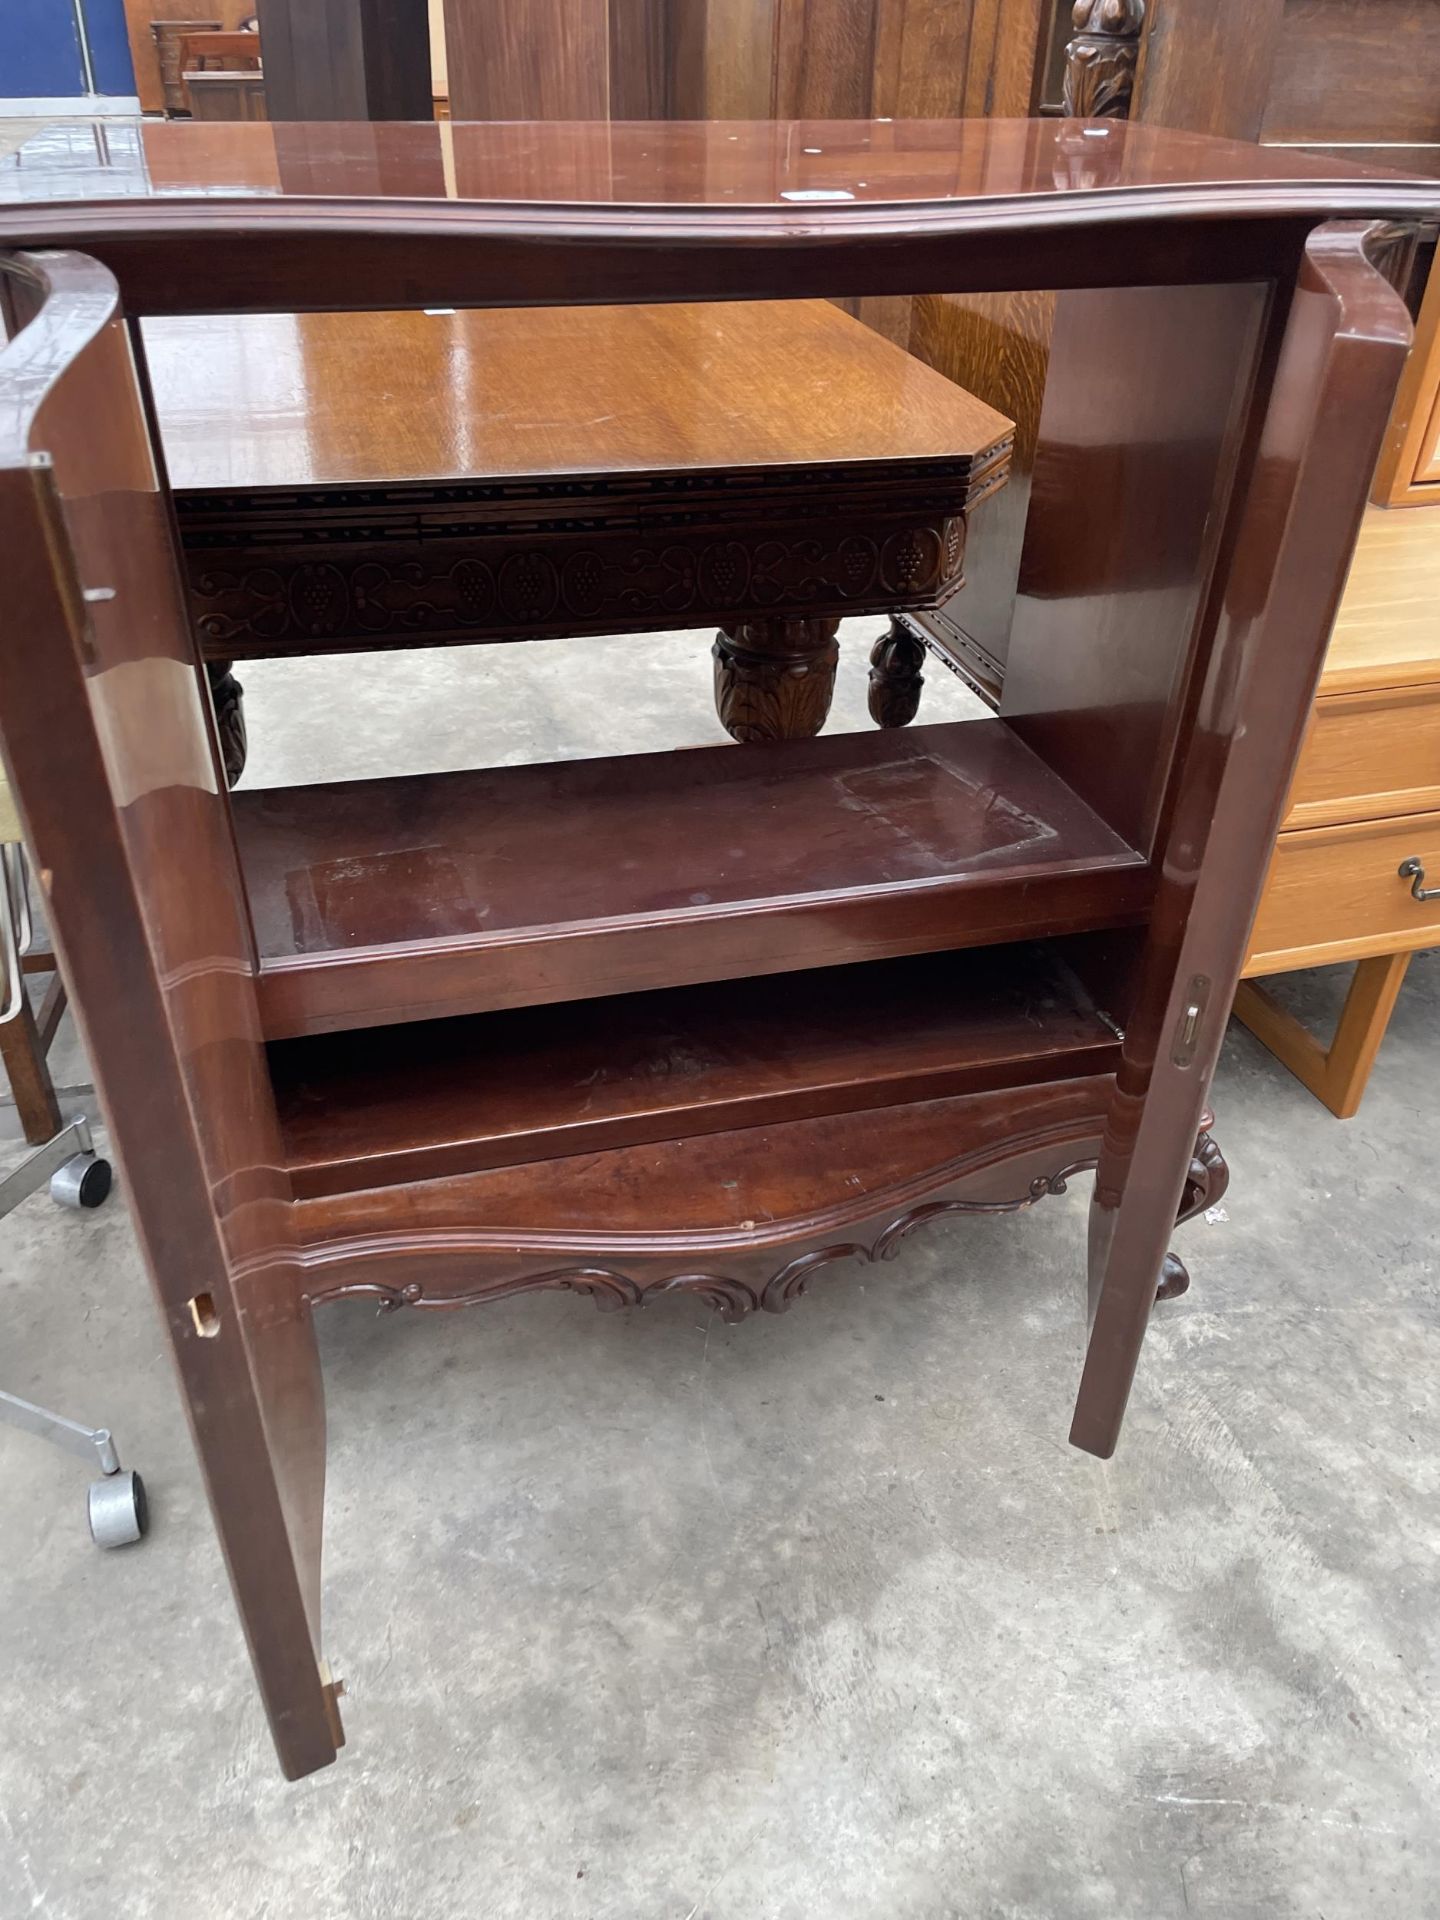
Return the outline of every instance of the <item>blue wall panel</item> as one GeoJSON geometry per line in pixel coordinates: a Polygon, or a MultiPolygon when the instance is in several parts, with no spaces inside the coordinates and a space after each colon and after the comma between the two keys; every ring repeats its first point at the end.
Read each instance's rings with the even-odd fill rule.
{"type": "Polygon", "coordinates": [[[24,98],[77,95],[84,92],[84,74],[72,0],[0,0],[0,98],[24,98]]]}
{"type": "MultiPolygon", "coordinates": [[[[103,95],[132,95],[136,91],[133,68],[126,28],[123,0],[85,0],[83,9],[90,46],[95,89],[103,95]]],[[[183,8],[177,17],[186,17],[183,8]]],[[[208,11],[202,8],[197,17],[208,11]]],[[[6,0],[0,0],[1,11],[6,0]]]]}
{"type": "MultiPolygon", "coordinates": [[[[74,0],[0,0],[0,99],[80,96],[87,91],[74,0]]],[[[96,93],[107,95],[134,95],[135,85],[122,0],[82,0],[96,93]]]]}

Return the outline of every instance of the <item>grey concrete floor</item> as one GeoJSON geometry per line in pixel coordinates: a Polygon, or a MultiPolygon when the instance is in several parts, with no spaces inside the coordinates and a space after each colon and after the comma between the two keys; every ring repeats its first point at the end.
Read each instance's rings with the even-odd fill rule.
{"type": "MultiPolygon", "coordinates": [[[[84,1534],[84,1468],[32,1440],[0,1431],[0,1920],[372,1920],[431,1915],[537,1920],[1165,1920],[1165,1916],[1324,1920],[1440,1914],[1437,1549],[1440,1545],[1440,1186],[1440,962],[1417,960],[1359,1118],[1336,1123],[1243,1032],[1232,1029],[1214,1096],[1235,1181],[1222,1209],[1182,1231],[1194,1288],[1155,1316],[1119,1457],[1104,1466],[1065,1445],[1081,1350],[1086,1181],[1026,1216],[940,1225],[886,1270],[835,1271],[788,1317],[727,1328],[681,1297],[624,1317],[567,1296],[525,1298],[436,1323],[338,1306],[321,1317],[331,1415],[326,1638],[346,1685],[350,1747],[333,1769],[289,1787],[274,1767],[170,1372],[122,1203],[81,1218],[37,1198],[1,1226],[0,1382],[111,1425],[153,1491],[154,1529],[144,1546],[102,1556],[84,1534]]],[[[425,655],[363,673],[318,662],[247,670],[256,782],[597,751],[602,715],[623,700],[637,745],[713,740],[704,646],[691,639],[425,655]]],[[[837,724],[860,725],[864,654],[850,645],[837,724]]],[[[1289,985],[1318,1018],[1344,983],[1332,972],[1289,985]]],[[[932,718],[963,710],[958,688],[931,685],[932,718]]]]}

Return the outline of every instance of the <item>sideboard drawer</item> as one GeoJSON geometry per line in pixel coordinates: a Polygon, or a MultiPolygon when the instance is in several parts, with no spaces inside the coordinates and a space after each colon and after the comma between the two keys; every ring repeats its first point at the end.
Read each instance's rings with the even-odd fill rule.
{"type": "Polygon", "coordinates": [[[1440,898],[1420,903],[1412,895],[1412,880],[1399,876],[1400,863],[1418,857],[1426,872],[1421,886],[1440,890],[1440,812],[1280,834],[1252,935],[1246,973],[1266,972],[1440,944],[1440,898]]]}
{"type": "Polygon", "coordinates": [[[1317,704],[1291,790],[1284,828],[1313,827],[1348,821],[1377,819],[1440,808],[1440,683],[1321,697],[1317,704]]]}

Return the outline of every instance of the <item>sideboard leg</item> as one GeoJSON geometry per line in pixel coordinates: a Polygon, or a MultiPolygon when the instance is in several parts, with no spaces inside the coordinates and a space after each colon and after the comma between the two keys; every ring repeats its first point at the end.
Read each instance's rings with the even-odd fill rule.
{"type": "Polygon", "coordinates": [[[915,717],[921,697],[925,651],[924,644],[899,621],[894,621],[872,649],[869,681],[868,704],[870,716],[880,728],[898,728],[909,724],[915,717]]]}
{"type": "Polygon", "coordinates": [[[206,662],[206,668],[215,714],[216,725],[227,784],[231,789],[238,783],[246,764],[247,740],[241,683],[235,679],[230,660],[206,662]]]}
{"type": "Polygon", "coordinates": [[[748,621],[720,630],[713,645],[715,698],[720,722],[736,741],[759,742],[809,738],[820,731],[830,710],[838,661],[837,618],[774,617],[748,621]]]}
{"type": "MultiPolygon", "coordinates": [[[[1230,1176],[1229,1168],[1218,1146],[1206,1129],[1212,1122],[1207,1114],[1198,1138],[1188,1173],[1176,1222],[1177,1227],[1218,1203],[1228,1187],[1230,1176]]],[[[1166,1251],[1156,1295],[1157,1301],[1166,1301],[1183,1295],[1189,1288],[1190,1278],[1183,1261],[1172,1251],[1166,1251]]]]}

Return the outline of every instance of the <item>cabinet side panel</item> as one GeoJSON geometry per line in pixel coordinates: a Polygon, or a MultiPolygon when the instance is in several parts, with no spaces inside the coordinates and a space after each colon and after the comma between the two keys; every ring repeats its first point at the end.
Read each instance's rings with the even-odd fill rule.
{"type": "Polygon", "coordinates": [[[1160,817],[1203,593],[1238,445],[1268,291],[1261,283],[1210,287],[1113,289],[1071,292],[1057,303],[1001,710],[1030,745],[1131,845],[1148,851],[1160,817]]]}

